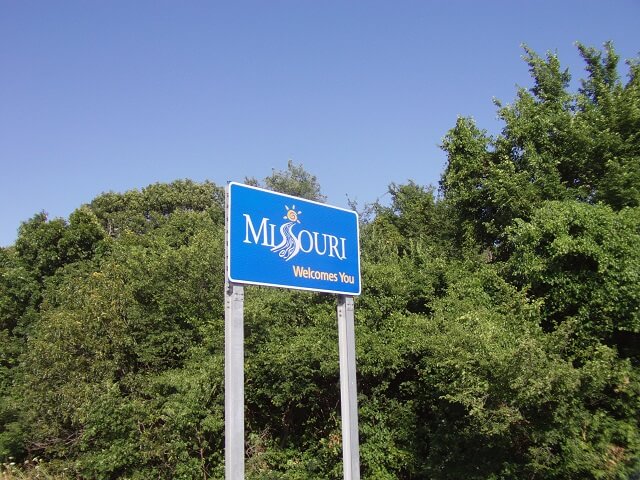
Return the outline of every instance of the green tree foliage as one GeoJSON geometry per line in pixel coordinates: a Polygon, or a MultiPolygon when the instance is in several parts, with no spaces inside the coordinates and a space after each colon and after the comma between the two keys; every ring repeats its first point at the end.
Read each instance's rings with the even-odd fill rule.
{"type": "MultiPolygon", "coordinates": [[[[449,159],[437,197],[433,188],[410,183],[389,186],[390,204],[375,204],[361,225],[363,293],[356,299],[356,333],[362,478],[419,480],[478,479],[626,479],[638,477],[640,465],[640,220],[638,160],[638,63],[630,62],[628,81],[620,81],[616,51],[607,43],[603,51],[577,46],[587,65],[587,76],[576,93],[569,91],[570,77],[553,53],[543,57],[524,49],[534,86],[519,90],[513,104],[497,105],[505,128],[493,138],[468,119],[460,118],[442,143],[449,159]]],[[[0,250],[0,460],[21,462],[37,456],[44,472],[82,478],[224,478],[223,190],[214,184],[183,180],[127,192],[102,194],[64,220],[39,214],[22,224],[15,246],[0,250]]],[[[339,378],[335,300],[331,295],[250,287],[245,296],[247,479],[342,479],[339,378]]],[[[317,178],[289,161],[287,168],[253,184],[324,202],[317,178]]]]}
{"type": "Polygon", "coordinates": [[[37,328],[45,285],[50,282],[55,284],[55,277],[64,266],[89,260],[99,249],[105,234],[94,214],[86,208],[80,208],[71,215],[68,222],[61,219],[48,220],[46,214],[42,213],[36,215],[20,227],[18,239],[14,247],[2,250],[0,297],[0,372],[0,423],[3,431],[0,435],[0,456],[20,455],[25,445],[23,440],[24,420],[19,406],[22,398],[15,386],[22,377],[18,367],[27,348],[26,340],[37,328]]]}
{"type": "Polygon", "coordinates": [[[287,169],[282,171],[273,170],[272,174],[264,179],[262,184],[253,177],[245,179],[245,183],[255,186],[262,186],[270,190],[303,198],[320,202],[324,202],[326,198],[321,192],[321,188],[316,177],[305,170],[302,165],[297,165],[290,159],[287,164],[287,169]]]}
{"type": "Polygon", "coordinates": [[[211,468],[209,450],[218,450],[221,434],[220,388],[212,388],[212,378],[220,379],[222,360],[219,350],[222,294],[215,286],[222,281],[222,191],[213,185],[179,181],[169,185],[153,185],[140,192],[104,195],[94,200],[95,206],[83,207],[72,214],[68,222],[61,220],[48,221],[41,214],[23,225],[15,249],[3,251],[3,296],[13,301],[2,302],[3,325],[12,342],[3,343],[2,349],[12,347],[3,375],[2,421],[5,432],[0,439],[4,458],[27,450],[32,455],[46,454],[51,460],[77,457],[76,471],[90,478],[107,478],[141,472],[197,471],[211,468]],[[180,429],[191,429],[192,442],[185,442],[180,429]],[[198,414],[194,408],[210,402],[212,408],[198,414]],[[166,454],[167,444],[176,450],[176,457],[166,454]],[[171,416],[160,409],[172,403],[171,416]],[[139,447],[146,442],[148,447],[142,455],[139,447]],[[173,440],[157,432],[166,432],[173,440]]]}
{"type": "Polygon", "coordinates": [[[116,236],[128,232],[143,234],[161,224],[168,216],[177,211],[206,211],[217,221],[221,221],[223,212],[224,199],[223,190],[209,182],[198,184],[188,180],[179,180],[168,184],[156,184],[148,186],[140,191],[134,190],[121,194],[111,192],[100,195],[90,203],[90,207],[102,224],[109,236],[116,236]]]}
{"type": "Polygon", "coordinates": [[[629,62],[629,80],[623,85],[617,73],[618,57],[609,43],[603,52],[577,45],[587,65],[587,76],[577,94],[568,92],[569,74],[561,69],[557,56],[550,54],[544,59],[525,48],[534,86],[529,90],[521,89],[514,104],[498,107],[505,126],[501,134],[492,139],[469,119],[459,119],[456,127],[449,132],[443,146],[450,158],[441,183],[441,192],[457,216],[459,244],[473,240],[481,248],[488,248],[499,273],[542,309],[537,324],[542,328],[545,345],[555,345],[553,352],[571,367],[574,382],[556,399],[569,402],[552,407],[561,422],[548,431],[552,438],[561,439],[548,444],[542,435],[529,450],[545,456],[522,457],[518,469],[499,474],[507,478],[536,474],[548,478],[625,478],[638,462],[638,383],[638,317],[639,233],[640,212],[638,208],[638,111],[637,62],[629,62]]]}
{"type": "Polygon", "coordinates": [[[167,216],[163,223],[145,235],[124,234],[106,258],[88,268],[69,268],[54,290],[45,297],[38,329],[29,342],[22,395],[29,400],[29,408],[25,408],[30,430],[28,447],[36,453],[43,450],[57,458],[76,457],[78,474],[93,478],[108,478],[141,474],[171,477],[178,474],[192,477],[210,469],[212,452],[219,450],[223,423],[220,409],[222,364],[221,342],[222,294],[218,286],[222,281],[222,231],[206,211],[196,212],[179,210],[167,216]]]}
{"type": "Polygon", "coordinates": [[[504,106],[498,101],[498,113],[505,125],[500,135],[491,138],[470,119],[462,117],[444,139],[443,146],[450,160],[440,183],[443,194],[454,207],[464,232],[470,233],[483,244],[489,246],[500,240],[505,228],[517,218],[528,219],[534,209],[546,200],[576,199],[590,203],[604,202],[616,210],[640,205],[640,107],[638,62],[629,62],[629,79],[623,84],[617,73],[619,59],[611,44],[607,44],[604,52],[578,45],[585,62],[588,75],[577,93],[568,92],[570,74],[560,67],[559,59],[552,53],[543,59],[525,46],[525,57],[535,84],[530,90],[521,88],[514,103],[504,106]]]}
{"type": "Polygon", "coordinates": [[[519,220],[509,230],[505,249],[511,250],[506,269],[514,284],[525,288],[530,296],[543,300],[545,324],[546,329],[554,329],[565,323],[563,327],[571,330],[572,334],[583,340],[615,344],[640,362],[640,260],[640,209],[636,208],[615,212],[606,205],[590,205],[573,201],[557,202],[545,202],[534,212],[530,222],[519,220]]]}

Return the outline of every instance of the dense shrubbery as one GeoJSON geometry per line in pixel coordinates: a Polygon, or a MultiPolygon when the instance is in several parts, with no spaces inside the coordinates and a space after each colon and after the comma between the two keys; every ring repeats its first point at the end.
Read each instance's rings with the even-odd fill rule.
{"type": "MultiPolygon", "coordinates": [[[[414,183],[390,186],[391,205],[373,205],[361,228],[363,291],[356,304],[361,456],[364,479],[408,479],[626,479],[640,469],[640,66],[631,62],[628,82],[617,78],[618,58],[609,44],[603,52],[579,46],[589,73],[578,93],[567,91],[569,77],[553,54],[543,59],[526,50],[535,86],[519,92],[514,104],[498,107],[505,124],[502,134],[491,138],[468,119],[460,119],[443,141],[449,160],[441,182],[441,195],[414,183]]],[[[0,251],[0,459],[54,475],[89,478],[223,478],[223,192],[217,185],[179,181],[121,194],[105,193],[64,220],[38,214],[22,225],[15,245],[0,251]]],[[[335,300],[332,296],[254,287],[246,289],[246,339],[247,477],[255,479],[341,479],[341,452],[335,300]]],[[[291,163],[286,171],[274,173],[263,182],[272,188],[322,200],[316,178],[291,163]]],[[[9,479],[21,472],[11,465],[9,479]]]]}

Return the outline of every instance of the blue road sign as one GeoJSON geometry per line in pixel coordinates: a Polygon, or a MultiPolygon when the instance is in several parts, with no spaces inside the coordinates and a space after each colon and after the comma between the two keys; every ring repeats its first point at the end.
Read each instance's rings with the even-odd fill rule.
{"type": "Polygon", "coordinates": [[[360,277],[359,234],[357,214],[352,211],[233,182],[229,186],[229,206],[227,231],[228,239],[228,262],[229,280],[238,283],[262,285],[352,295],[359,295],[361,290],[360,277]]]}

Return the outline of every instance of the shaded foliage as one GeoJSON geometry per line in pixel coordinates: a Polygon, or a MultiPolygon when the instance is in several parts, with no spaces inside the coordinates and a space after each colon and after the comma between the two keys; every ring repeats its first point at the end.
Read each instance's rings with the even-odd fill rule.
{"type": "Polygon", "coordinates": [[[530,222],[518,221],[509,230],[505,250],[511,250],[506,270],[513,283],[526,289],[530,296],[543,300],[546,329],[558,328],[563,323],[579,339],[585,342],[597,341],[615,345],[640,362],[638,346],[631,351],[616,342],[629,337],[640,340],[640,247],[640,210],[636,208],[615,212],[603,205],[594,206],[572,201],[562,202],[547,202],[534,212],[530,222]]]}

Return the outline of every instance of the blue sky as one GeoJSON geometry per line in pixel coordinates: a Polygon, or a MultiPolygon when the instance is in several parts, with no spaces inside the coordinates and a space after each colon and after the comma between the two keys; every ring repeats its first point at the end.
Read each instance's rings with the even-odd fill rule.
{"type": "Polygon", "coordinates": [[[13,243],[20,223],[43,209],[52,217],[66,216],[104,191],[121,191],[182,178],[223,184],[249,176],[263,178],[292,160],[317,176],[330,204],[347,206],[347,196],[363,204],[383,197],[389,183],[413,180],[421,184],[436,184],[447,160],[438,146],[459,115],[475,117],[479,126],[495,133],[499,129],[492,98],[513,101],[517,86],[531,86],[521,46],[524,42],[538,52],[556,51],[577,82],[584,70],[574,44],[576,40],[597,48],[610,39],[623,59],[636,57],[640,49],[640,1],[600,1],[322,0],[186,1],[37,1],[0,0],[0,246],[13,243]]]}

